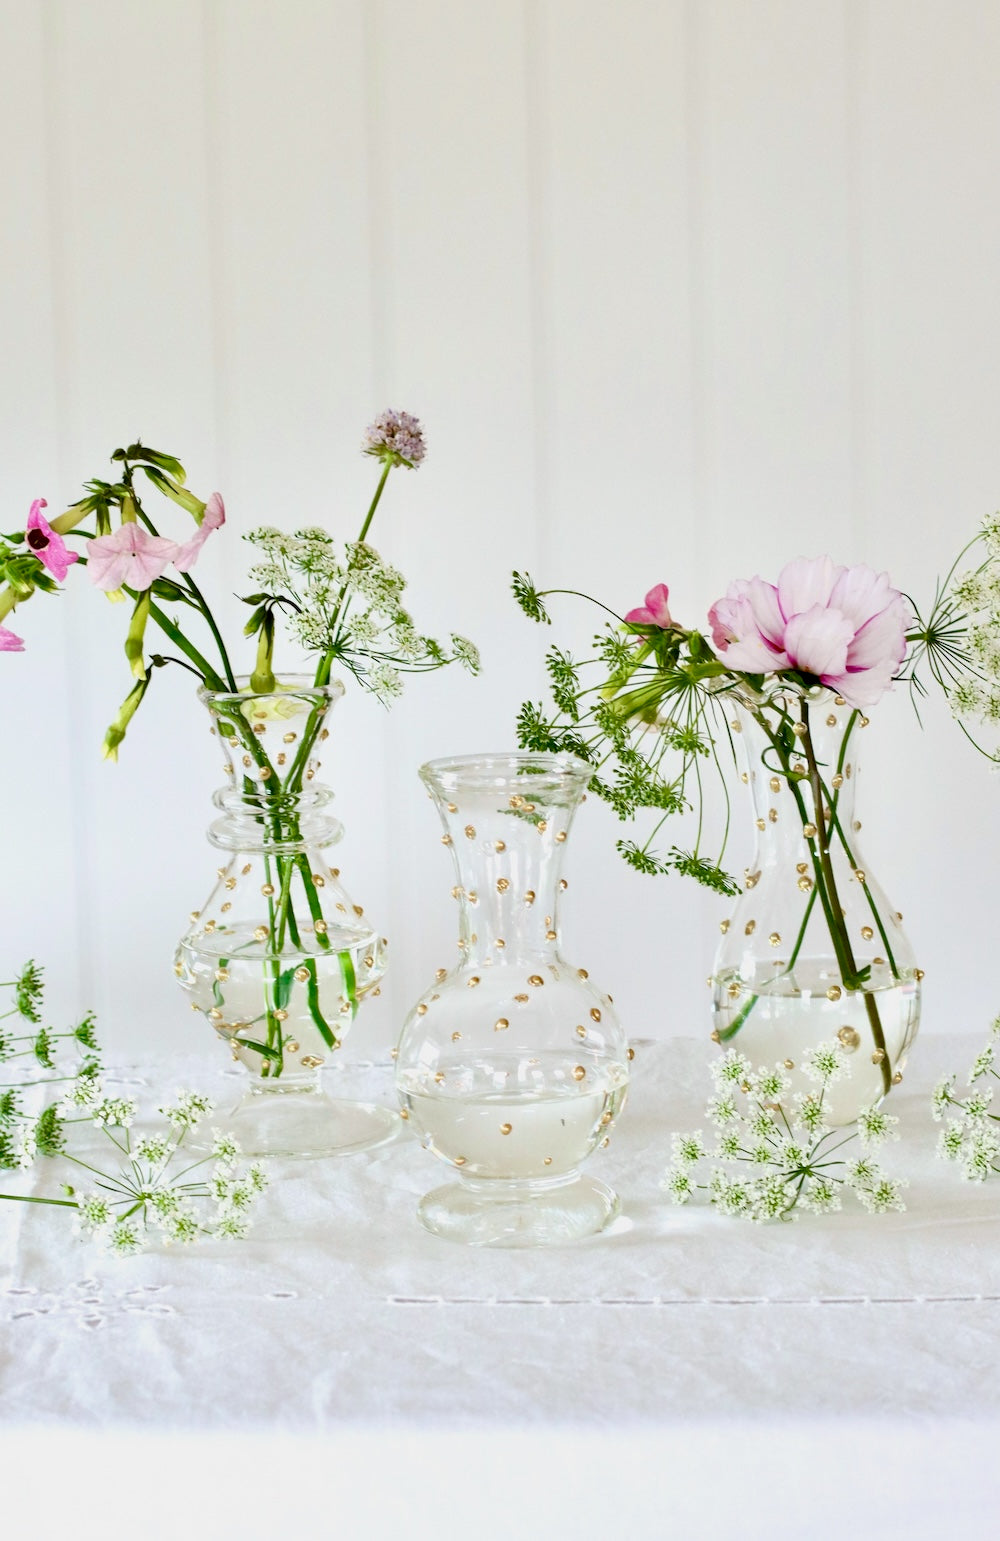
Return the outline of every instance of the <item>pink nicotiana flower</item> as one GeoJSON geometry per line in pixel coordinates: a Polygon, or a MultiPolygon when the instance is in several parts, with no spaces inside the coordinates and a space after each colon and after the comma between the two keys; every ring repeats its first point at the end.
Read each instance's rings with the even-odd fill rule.
{"type": "Polygon", "coordinates": [[[113,534],[88,541],[88,574],[94,584],[105,591],[112,592],[126,585],[140,591],[148,589],[162,574],[178,550],[176,543],[166,538],[151,535],[135,521],[122,524],[113,534]]]}
{"type": "Polygon", "coordinates": [[[891,682],[906,654],[906,631],[913,623],[912,609],[904,596],[892,587],[887,574],[878,574],[863,564],[848,568],[835,565],[828,556],[812,559],[799,558],[784,567],[775,586],[758,577],[736,581],[709,612],[714,648],[729,666],[747,673],[768,673],[790,669],[814,676],[858,709],[876,704],[891,682]]]}
{"type": "Polygon", "coordinates": [[[225,511],[222,496],[217,492],[212,492],[206,504],[202,522],[190,540],[178,548],[172,560],[177,572],[186,573],[194,566],[203,545],[213,531],[221,527],[225,522],[225,511]]]}
{"type": "Polygon", "coordinates": [[[663,629],[672,628],[673,623],[668,606],[669,591],[667,585],[660,583],[650,590],[645,597],[645,605],[629,611],[624,617],[626,624],[653,626],[663,629]]]}
{"type": "Polygon", "coordinates": [[[35,499],[32,504],[26,525],[26,542],[29,548],[56,580],[63,581],[70,566],[79,560],[78,554],[69,550],[60,535],[54,531],[40,512],[47,504],[45,499],[35,499]]]}
{"type": "Polygon", "coordinates": [[[24,652],[24,643],[22,638],[0,625],[0,651],[7,652],[24,652]]]}

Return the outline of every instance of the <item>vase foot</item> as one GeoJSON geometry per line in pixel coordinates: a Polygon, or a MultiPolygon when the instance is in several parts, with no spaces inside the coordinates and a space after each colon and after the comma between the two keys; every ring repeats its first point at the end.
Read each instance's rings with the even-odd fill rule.
{"type": "Polygon", "coordinates": [[[460,1182],[443,1186],[424,1196],[418,1207],[418,1218],[427,1230],[443,1239],[473,1246],[519,1248],[563,1245],[603,1231],[618,1215],[621,1207],[617,1193],[598,1179],[576,1176],[566,1181],[545,1185],[507,1183],[491,1185],[460,1182]]]}
{"type": "Polygon", "coordinates": [[[334,1098],[321,1091],[276,1093],[248,1090],[224,1121],[247,1156],[310,1159],[347,1155],[376,1148],[397,1138],[401,1125],[398,1114],[380,1105],[334,1098]]]}

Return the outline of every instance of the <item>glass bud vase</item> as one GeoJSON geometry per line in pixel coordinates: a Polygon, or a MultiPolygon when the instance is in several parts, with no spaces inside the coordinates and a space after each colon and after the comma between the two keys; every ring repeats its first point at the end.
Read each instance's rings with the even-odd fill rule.
{"type": "Polygon", "coordinates": [[[626,1099],[629,1050],[610,998],[561,954],[558,918],[562,860],[573,817],[592,771],[573,756],[512,753],[434,761],[419,772],[437,805],[455,865],[460,934],[458,963],[439,971],[405,1021],[397,1052],[396,1078],[401,1107],[424,1145],[449,1166],[456,1180],[424,1196],[417,1213],[425,1227],[439,1236],[473,1245],[521,1247],[567,1242],[602,1230],[620,1210],[617,1196],[604,1182],[580,1174],[577,1167],[608,1138],[626,1099]]]}
{"type": "Polygon", "coordinates": [[[175,954],[175,972],[195,1011],[200,1011],[250,1075],[248,1088],[229,1122],[248,1154],[318,1156],[366,1149],[391,1137],[398,1127],[396,1115],[385,1108],[330,1097],[322,1085],[323,1070],[343,1041],[364,996],[376,987],[384,972],[384,942],[346,892],[329,854],[344,830],[328,810],[333,793],[314,778],[321,765],[315,751],[329,737],[324,719],[344,690],[338,681],[319,689],[305,679],[293,678],[265,693],[241,688],[237,694],[200,690],[224,754],[226,783],[212,798],[221,815],[210,826],[207,839],[223,855],[207,899],[193,915],[175,954]]]}
{"type": "Polygon", "coordinates": [[[828,1124],[845,1126],[899,1083],[919,1023],[922,971],[918,969],[898,911],[892,906],[861,852],[855,802],[859,771],[859,739],[869,720],[828,691],[818,688],[804,696],[788,693],[732,706],[730,725],[742,747],[742,780],[749,788],[756,829],[756,850],[744,877],[744,892],[723,928],[713,973],[713,1039],[743,1052],[754,1065],[783,1062],[798,1093],[815,1088],[802,1069],[803,1056],[822,1043],[836,1042],[845,1051],[847,1074],[827,1087],[824,1108],[828,1124]]]}

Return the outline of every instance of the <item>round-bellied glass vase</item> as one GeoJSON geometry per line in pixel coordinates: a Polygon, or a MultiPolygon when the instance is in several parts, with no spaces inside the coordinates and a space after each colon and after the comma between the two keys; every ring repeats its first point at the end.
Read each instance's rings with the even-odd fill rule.
{"type": "Polygon", "coordinates": [[[387,1108],[330,1096],[322,1084],[324,1069],[342,1043],[365,996],[377,987],[385,968],[385,943],[347,894],[330,856],[344,829],[328,810],[333,793],[315,778],[321,764],[315,752],[329,736],[325,717],[344,691],[339,681],[318,688],[305,678],[290,677],[270,691],[199,692],[224,753],[226,784],[212,796],[221,816],[210,825],[207,839],[223,854],[210,892],[177,946],[174,969],[183,990],[250,1075],[249,1086],[229,1120],[245,1152],[262,1155],[312,1157],[353,1152],[381,1144],[398,1131],[398,1116],[387,1108]]]}
{"type": "Polygon", "coordinates": [[[437,806],[455,865],[460,934],[458,964],[440,970],[407,1017],[397,1048],[396,1079],[401,1108],[424,1145],[449,1166],[456,1180],[424,1196],[417,1213],[425,1228],[446,1239],[481,1246],[524,1247],[563,1243],[601,1231],[620,1212],[618,1196],[601,1180],[579,1174],[578,1167],[608,1139],[626,1099],[629,1049],[610,997],[561,955],[558,900],[566,885],[560,870],[572,821],[592,770],[569,755],[511,753],[440,760],[424,765],[419,773],[437,806]]]}
{"type": "Polygon", "coordinates": [[[756,831],[755,853],[744,875],[744,891],[730,917],[724,921],[713,973],[713,1037],[725,1047],[736,1047],[756,1065],[783,1062],[798,1093],[815,1087],[802,1070],[802,1056],[822,1043],[835,1042],[845,1051],[847,1074],[824,1093],[827,1120],[833,1127],[849,1124],[899,1082],[919,1023],[922,975],[902,927],[902,917],[881,888],[861,850],[855,796],[859,775],[859,740],[869,720],[828,691],[818,688],[803,695],[790,692],[732,703],[731,726],[742,749],[742,780],[749,786],[756,831]]]}

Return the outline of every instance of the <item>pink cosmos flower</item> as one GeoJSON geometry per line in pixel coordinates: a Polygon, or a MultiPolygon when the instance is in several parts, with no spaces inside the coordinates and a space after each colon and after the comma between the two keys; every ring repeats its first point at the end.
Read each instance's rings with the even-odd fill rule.
{"type": "Polygon", "coordinates": [[[151,535],[139,523],[127,522],[111,535],[102,536],[88,542],[88,574],[96,586],[110,592],[126,585],[140,591],[147,589],[160,577],[178,550],[176,543],[168,539],[151,535]]]}
{"type": "Polygon", "coordinates": [[[59,534],[54,531],[39,511],[48,505],[44,499],[37,499],[32,502],[26,526],[26,542],[29,548],[58,582],[63,581],[70,566],[79,560],[78,554],[69,550],[59,534]]]}
{"type": "Polygon", "coordinates": [[[210,534],[225,523],[225,513],[222,495],[213,491],[206,504],[204,514],[200,525],[190,540],[178,548],[172,560],[177,572],[186,573],[194,566],[202,547],[210,534]]]}
{"type": "Polygon", "coordinates": [[[878,574],[863,564],[849,568],[837,566],[826,556],[810,560],[801,558],[785,565],[775,586],[758,577],[736,581],[708,612],[714,648],[730,667],[753,674],[792,669],[814,676],[858,709],[874,705],[891,683],[906,653],[906,630],[914,623],[909,601],[891,586],[887,573],[878,574]]]}
{"type": "Polygon", "coordinates": [[[0,651],[20,652],[24,651],[24,643],[22,639],[12,632],[0,625],[0,651]]]}
{"type": "Polygon", "coordinates": [[[667,585],[659,583],[646,594],[645,606],[628,611],[624,618],[627,624],[654,626],[663,629],[672,628],[673,623],[668,606],[669,591],[667,585]]]}

